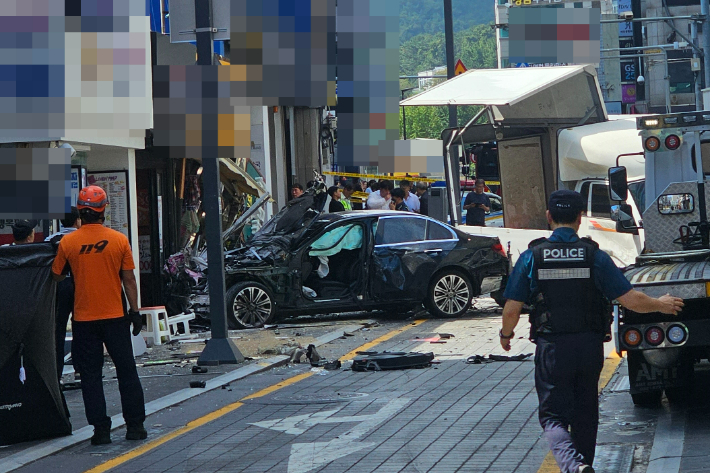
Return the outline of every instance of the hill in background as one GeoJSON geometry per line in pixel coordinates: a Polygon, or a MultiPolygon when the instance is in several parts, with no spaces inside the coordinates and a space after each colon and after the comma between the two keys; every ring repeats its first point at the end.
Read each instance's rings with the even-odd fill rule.
{"type": "MultiPolygon", "coordinates": [[[[443,0],[400,0],[400,43],[402,44],[420,34],[435,34],[444,33],[443,0]]],[[[483,24],[491,24],[494,20],[494,0],[452,0],[454,31],[466,30],[476,25],[483,24]]]]}

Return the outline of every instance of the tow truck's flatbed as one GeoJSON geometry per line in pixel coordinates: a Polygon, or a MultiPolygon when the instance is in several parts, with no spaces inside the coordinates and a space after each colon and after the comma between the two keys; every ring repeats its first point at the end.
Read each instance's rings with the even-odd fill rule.
{"type": "Polygon", "coordinates": [[[638,267],[632,267],[625,272],[626,277],[634,288],[652,297],[659,297],[667,293],[686,299],[707,298],[706,283],[710,281],[710,261],[697,261],[695,262],[686,262],[649,264],[638,267]]]}

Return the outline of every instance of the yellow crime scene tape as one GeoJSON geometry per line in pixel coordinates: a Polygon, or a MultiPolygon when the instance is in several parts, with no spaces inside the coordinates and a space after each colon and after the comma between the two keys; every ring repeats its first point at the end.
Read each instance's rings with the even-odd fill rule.
{"type": "Polygon", "coordinates": [[[350,173],[334,172],[326,171],[321,174],[328,175],[334,175],[348,177],[353,177],[373,179],[377,179],[398,180],[406,179],[418,182],[438,182],[443,180],[443,178],[439,179],[435,179],[422,177],[412,176],[394,176],[382,175],[366,174],[350,173]]]}
{"type": "MultiPolygon", "coordinates": [[[[427,182],[431,183],[436,182],[440,182],[444,180],[444,178],[431,178],[415,176],[397,175],[393,176],[369,174],[348,173],[338,172],[326,171],[321,174],[328,175],[332,175],[348,177],[353,177],[373,179],[401,180],[406,179],[416,182],[427,182]]],[[[486,185],[493,185],[497,186],[501,185],[500,181],[486,181],[486,185]]]]}

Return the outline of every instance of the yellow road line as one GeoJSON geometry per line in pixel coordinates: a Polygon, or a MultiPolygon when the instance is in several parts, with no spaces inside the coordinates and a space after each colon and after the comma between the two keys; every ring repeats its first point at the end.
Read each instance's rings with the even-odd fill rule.
{"type": "MultiPolygon", "coordinates": [[[[221,417],[244,405],[243,401],[262,397],[294,384],[313,375],[310,371],[292,377],[254,393],[195,420],[188,422],[185,426],[156,439],[86,471],[85,473],[102,473],[121,465],[150,451],[182,435],[221,417]]],[[[418,320],[406,326],[392,331],[376,339],[361,346],[340,358],[341,362],[355,357],[358,351],[365,351],[411,328],[424,322],[426,320],[418,320]]]]}
{"type": "MultiPolygon", "coordinates": [[[[599,393],[607,386],[621,361],[621,358],[614,350],[606,359],[603,366],[599,381],[599,393]]],[[[548,452],[544,460],[537,473],[560,473],[560,470],[551,452],[548,452]]]]}
{"type": "Polygon", "coordinates": [[[405,331],[413,327],[424,323],[427,319],[419,319],[401,328],[388,333],[369,342],[361,346],[341,357],[339,361],[344,361],[352,359],[356,357],[358,352],[367,351],[371,348],[383,342],[388,340],[405,331]]]}

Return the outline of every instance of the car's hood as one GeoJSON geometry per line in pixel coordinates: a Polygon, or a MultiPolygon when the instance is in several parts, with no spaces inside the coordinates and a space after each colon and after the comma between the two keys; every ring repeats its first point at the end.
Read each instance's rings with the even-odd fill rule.
{"type": "Polygon", "coordinates": [[[302,196],[291,201],[285,206],[259,230],[245,246],[225,253],[225,261],[227,270],[236,270],[241,267],[268,266],[278,266],[284,263],[289,256],[294,243],[306,232],[321,213],[327,198],[322,184],[317,189],[311,188],[302,196]]]}

